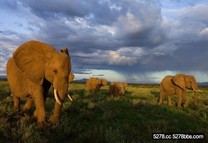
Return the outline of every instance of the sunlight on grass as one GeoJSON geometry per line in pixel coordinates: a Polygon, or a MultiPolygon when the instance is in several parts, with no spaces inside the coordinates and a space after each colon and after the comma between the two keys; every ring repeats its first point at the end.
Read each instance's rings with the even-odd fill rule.
{"type": "MultiPolygon", "coordinates": [[[[45,130],[41,130],[37,128],[36,120],[30,115],[23,113],[17,115],[13,114],[13,103],[6,81],[1,81],[0,84],[1,91],[0,92],[0,142],[79,142],[88,142],[105,143],[140,142],[141,140],[145,142],[152,142],[151,136],[153,132],[159,133],[176,132],[185,132],[204,133],[206,138],[208,135],[208,123],[207,119],[208,113],[208,103],[206,87],[202,87],[204,92],[199,94],[197,106],[193,103],[193,92],[189,91],[187,92],[189,101],[189,108],[179,108],[174,105],[169,107],[166,100],[163,105],[159,106],[157,104],[159,96],[159,85],[128,85],[125,96],[117,97],[108,96],[108,86],[102,87],[98,93],[90,96],[86,96],[85,88],[85,84],[81,83],[71,83],[69,87],[69,92],[74,101],[72,102],[66,98],[63,104],[62,115],[59,124],[51,125],[45,130]]],[[[49,95],[46,101],[47,119],[50,115],[55,102],[51,89],[49,95]]],[[[174,103],[176,102],[177,98],[173,98],[174,103]]],[[[24,100],[20,102],[23,106],[24,100]]],[[[31,114],[35,109],[34,105],[31,114]]]]}

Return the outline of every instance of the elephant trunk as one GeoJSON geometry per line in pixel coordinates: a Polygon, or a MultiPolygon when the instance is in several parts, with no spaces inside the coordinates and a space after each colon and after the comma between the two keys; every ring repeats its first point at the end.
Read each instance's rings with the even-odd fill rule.
{"type": "Polygon", "coordinates": [[[196,92],[202,92],[202,90],[196,89],[193,88],[193,91],[196,92]]]}
{"type": "Polygon", "coordinates": [[[64,99],[68,92],[68,84],[64,84],[64,86],[62,83],[62,86],[59,82],[59,84],[55,84],[53,85],[54,89],[55,104],[54,107],[52,115],[50,117],[50,121],[54,123],[55,123],[59,120],[60,114],[61,109],[63,104],[64,99]]]}
{"type": "Polygon", "coordinates": [[[198,94],[196,94],[203,91],[199,90],[197,85],[193,86],[195,87],[192,86],[193,92],[194,90],[194,95],[193,99],[195,104],[197,104],[198,100],[197,102],[198,98],[198,94]]]}

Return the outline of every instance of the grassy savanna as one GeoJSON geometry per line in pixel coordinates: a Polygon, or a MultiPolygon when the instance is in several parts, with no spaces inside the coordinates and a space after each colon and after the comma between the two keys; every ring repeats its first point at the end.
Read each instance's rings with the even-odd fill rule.
{"type": "MultiPolygon", "coordinates": [[[[165,99],[164,104],[160,106],[157,105],[157,101],[159,96],[159,85],[129,85],[125,96],[121,97],[112,97],[108,96],[108,86],[102,87],[100,92],[95,95],[89,96],[85,96],[85,84],[81,83],[71,83],[69,89],[74,101],[72,102],[66,98],[63,105],[61,118],[58,124],[49,126],[45,131],[38,128],[36,122],[32,117],[33,116],[23,113],[13,115],[13,102],[7,85],[7,81],[0,81],[0,142],[23,142],[27,143],[32,142],[62,142],[68,142],[113,143],[118,143],[127,142],[131,143],[150,142],[177,142],[176,140],[168,141],[152,141],[152,133],[194,133],[198,134],[203,133],[206,139],[202,142],[205,142],[208,137],[208,100],[207,96],[208,92],[207,87],[201,87],[199,88],[205,92],[199,94],[198,99],[198,103],[196,106],[193,102],[193,94],[191,90],[187,92],[189,99],[189,107],[185,108],[169,107],[165,99]]],[[[54,104],[54,98],[51,91],[46,103],[47,117],[50,115],[54,104]]],[[[191,140],[188,142],[196,142],[196,140],[191,140]]],[[[22,100],[21,105],[24,105],[24,100],[22,100]]],[[[31,112],[31,115],[34,110],[34,105],[31,112]]],[[[173,100],[177,100],[175,96],[173,100]]]]}

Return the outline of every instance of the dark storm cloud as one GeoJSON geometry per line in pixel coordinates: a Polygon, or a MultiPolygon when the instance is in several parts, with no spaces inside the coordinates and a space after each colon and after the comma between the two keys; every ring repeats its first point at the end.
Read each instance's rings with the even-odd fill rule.
{"type": "Polygon", "coordinates": [[[191,66],[188,63],[187,56],[192,56],[192,52],[187,52],[184,55],[182,51],[187,44],[181,44],[185,41],[190,40],[190,42],[195,39],[196,44],[188,44],[187,51],[195,51],[196,54],[200,52],[196,46],[197,44],[201,43],[200,38],[197,32],[206,24],[206,6],[197,6],[191,9],[182,9],[178,11],[171,11],[173,14],[178,16],[176,22],[169,21],[167,22],[161,14],[161,10],[158,4],[154,1],[144,1],[140,2],[134,1],[124,1],[120,2],[110,1],[92,1],[88,2],[80,1],[63,1],[59,2],[55,1],[45,1],[41,4],[34,2],[21,0],[33,13],[45,20],[45,22],[40,29],[39,34],[40,38],[59,47],[62,46],[69,46],[72,50],[71,54],[74,58],[73,62],[76,62],[90,68],[101,68],[100,63],[106,69],[110,68],[121,71],[124,66],[130,66],[123,72],[130,72],[163,70],[167,69],[170,70],[185,69],[190,70],[195,66],[196,62],[191,66]],[[144,52],[134,54],[137,49],[139,49],[144,52]]]}
{"type": "Polygon", "coordinates": [[[16,34],[18,34],[16,32],[7,30],[1,31],[0,29],[0,34],[4,35],[9,36],[16,34]]]}
{"type": "Polygon", "coordinates": [[[5,8],[7,8],[11,10],[13,9],[14,11],[17,7],[18,3],[18,1],[9,1],[5,0],[7,1],[3,0],[1,1],[0,2],[0,7],[5,8]]]}
{"type": "Polygon", "coordinates": [[[122,43],[125,46],[147,46],[158,44],[162,41],[155,41],[153,38],[156,36],[160,37],[164,34],[159,35],[154,31],[158,31],[156,25],[160,25],[161,16],[160,13],[160,9],[153,0],[140,2],[134,1],[124,1],[120,2],[110,1],[99,1],[95,0],[87,1],[51,1],[47,0],[39,3],[27,0],[21,0],[22,3],[36,15],[44,19],[46,24],[41,27],[41,35],[47,33],[49,39],[54,38],[58,39],[65,37],[66,40],[73,42],[79,41],[80,47],[85,47],[102,48],[103,50],[103,44],[107,48],[113,49],[112,44],[114,44],[114,48],[118,48],[122,43]],[[120,45],[116,45],[119,43],[120,45]]]}
{"type": "Polygon", "coordinates": [[[0,36],[0,40],[3,41],[7,38],[8,43],[14,42],[10,45],[17,45],[25,40],[34,39],[49,43],[59,49],[63,47],[67,47],[70,53],[73,66],[73,71],[78,74],[91,74],[90,69],[105,69],[117,71],[125,75],[138,74],[136,73],[145,75],[146,72],[175,71],[192,71],[201,70],[206,71],[208,68],[205,61],[208,56],[206,47],[208,38],[208,4],[196,4],[185,6],[185,3],[178,5],[174,8],[167,4],[171,9],[163,8],[157,0],[133,0],[129,1],[103,0],[91,0],[87,1],[79,0],[63,0],[59,1],[53,0],[38,1],[24,0],[20,0],[13,3],[1,1],[2,7],[9,9],[15,9],[20,12],[26,11],[23,15],[28,23],[19,25],[19,27],[29,30],[27,34],[23,34],[16,32],[4,30],[0,31],[5,36],[0,36]]]}
{"type": "Polygon", "coordinates": [[[59,19],[59,17],[83,17],[91,20],[91,22],[96,23],[104,24],[108,24],[112,23],[117,16],[119,12],[119,11],[112,7],[111,8],[112,3],[108,1],[98,0],[90,0],[86,1],[78,0],[69,0],[71,1],[65,0],[60,1],[52,0],[53,1],[49,0],[42,1],[39,3],[35,2],[37,1],[23,0],[19,0],[36,15],[44,19],[59,19]]]}

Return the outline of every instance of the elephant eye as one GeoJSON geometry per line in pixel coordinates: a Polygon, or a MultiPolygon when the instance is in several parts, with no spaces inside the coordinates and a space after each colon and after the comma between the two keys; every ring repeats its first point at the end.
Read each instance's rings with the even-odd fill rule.
{"type": "Polygon", "coordinates": [[[58,71],[57,70],[57,69],[55,69],[53,70],[56,75],[58,71]]]}

